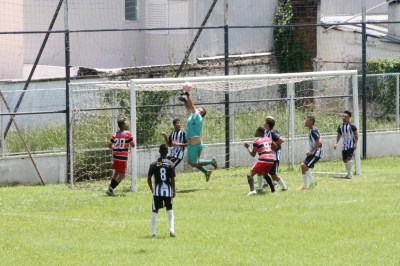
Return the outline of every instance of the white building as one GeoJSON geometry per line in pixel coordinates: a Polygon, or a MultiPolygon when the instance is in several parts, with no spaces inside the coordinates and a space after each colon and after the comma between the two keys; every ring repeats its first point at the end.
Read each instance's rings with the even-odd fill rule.
{"type": "MultiPolygon", "coordinates": [[[[70,29],[70,67],[80,66],[105,69],[180,63],[184,57],[184,53],[191,44],[198,30],[162,30],[169,27],[199,27],[205,18],[214,0],[93,0],[87,1],[70,0],[64,1],[53,28],[42,54],[34,77],[65,76],[65,40],[63,30],[70,29]],[[150,31],[140,30],[145,28],[159,29],[150,31]],[[65,8],[68,1],[68,10],[65,8]]],[[[0,79],[26,79],[35,61],[57,7],[59,0],[0,0],[0,58],[2,63],[0,67],[0,79]],[[42,31],[39,35],[33,31],[42,31]]],[[[222,26],[224,25],[224,1],[218,1],[204,26],[217,28],[203,30],[188,61],[193,63],[197,58],[224,54],[224,34],[222,26]]],[[[250,2],[239,0],[229,0],[229,25],[270,25],[274,15],[277,0],[254,0],[250,2]]],[[[231,29],[229,36],[230,54],[239,54],[270,51],[272,47],[272,28],[262,28],[250,30],[231,29]]]]}

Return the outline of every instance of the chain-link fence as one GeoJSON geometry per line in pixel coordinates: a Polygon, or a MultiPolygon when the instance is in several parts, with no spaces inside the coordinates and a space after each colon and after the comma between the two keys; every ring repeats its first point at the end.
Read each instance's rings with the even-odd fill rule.
{"type": "MultiPolygon", "coordinates": [[[[202,1],[186,0],[92,0],[88,1],[68,0],[0,0],[0,87],[18,124],[23,130],[28,145],[35,153],[66,151],[69,107],[67,83],[74,82],[120,80],[139,78],[263,74],[357,69],[362,74],[362,62],[365,58],[368,65],[380,67],[367,67],[366,98],[367,130],[398,130],[398,74],[377,75],[381,73],[400,73],[400,26],[400,3],[396,1],[371,0],[367,2],[365,19],[366,31],[362,31],[362,3],[349,1],[275,0],[271,1],[259,0],[246,1],[236,0],[225,1],[207,0],[202,1]],[[363,44],[367,50],[363,54],[363,44]]],[[[1,102],[1,137],[2,156],[25,153],[18,141],[5,104],[1,102]]],[[[308,100],[308,90],[301,90],[297,96],[303,98],[299,103],[306,113],[315,103],[308,100]]],[[[335,94],[327,86],[318,93],[324,95],[335,94]]],[[[207,105],[213,101],[209,98],[201,98],[202,103],[207,105]]],[[[360,103],[364,92],[363,88],[359,87],[360,103]]],[[[285,97],[284,88],[276,90],[285,97]]]]}

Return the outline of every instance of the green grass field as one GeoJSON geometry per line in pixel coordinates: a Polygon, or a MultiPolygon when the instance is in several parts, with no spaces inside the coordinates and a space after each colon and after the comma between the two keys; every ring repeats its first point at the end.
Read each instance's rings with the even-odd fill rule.
{"type": "Polygon", "coordinates": [[[400,265],[400,211],[399,202],[400,198],[399,157],[362,160],[362,174],[350,180],[331,176],[315,175],[319,185],[311,191],[297,191],[302,184],[300,170],[281,173],[290,189],[286,192],[270,193],[265,188],[263,193],[247,198],[248,186],[246,178],[247,168],[239,168],[232,170],[216,170],[207,184],[201,174],[177,174],[177,196],[174,200],[176,238],[169,237],[167,213],[160,209],[157,225],[157,239],[150,238],[151,195],[145,179],[140,179],[138,193],[127,192],[117,188],[115,197],[108,197],[103,190],[74,190],[62,185],[0,187],[0,265],[400,265]]]}

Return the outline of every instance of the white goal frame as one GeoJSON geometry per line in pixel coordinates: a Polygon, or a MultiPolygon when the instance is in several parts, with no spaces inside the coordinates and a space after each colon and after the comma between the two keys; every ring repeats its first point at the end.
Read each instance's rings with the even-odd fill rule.
{"type": "MultiPolygon", "coordinates": [[[[130,130],[133,134],[134,141],[137,145],[137,128],[136,119],[137,115],[136,96],[136,90],[160,90],[164,89],[158,85],[162,84],[179,84],[179,86],[173,86],[173,90],[180,91],[184,82],[199,83],[206,82],[210,83],[215,82],[228,81],[239,81],[249,81],[254,80],[254,85],[259,80],[269,80],[264,86],[281,84],[285,84],[287,89],[286,105],[287,111],[287,119],[291,121],[288,125],[288,134],[289,146],[288,147],[290,151],[288,160],[290,161],[293,169],[295,161],[294,157],[296,148],[295,145],[296,138],[294,131],[295,104],[294,83],[307,80],[321,80],[325,77],[327,79],[334,77],[347,76],[348,83],[353,89],[352,94],[353,110],[353,122],[359,129],[358,90],[357,70],[345,70],[343,71],[332,71],[310,72],[297,73],[275,74],[242,75],[228,76],[192,77],[178,78],[140,79],[133,79],[129,81],[117,81],[77,83],[71,83],[71,87],[77,86],[76,92],[72,88],[70,95],[70,103],[72,103],[72,96],[74,92],[79,96],[80,91],[86,91],[78,86],[107,87],[122,87],[130,92],[130,130]]],[[[131,191],[137,191],[138,179],[138,168],[143,166],[138,164],[138,152],[137,147],[130,149],[131,174],[131,191]]],[[[71,185],[74,186],[74,182],[73,149],[74,141],[72,137],[72,127],[71,125],[70,139],[71,185]]],[[[361,174],[360,157],[360,149],[356,149],[355,154],[355,175],[361,174]]],[[[346,108],[349,101],[350,91],[345,91],[341,97],[345,96],[344,103],[346,108]]],[[[225,86],[213,88],[206,88],[210,90],[226,91],[225,86]]],[[[70,110],[70,122],[72,125],[73,116],[72,114],[74,110],[70,110]]],[[[253,83],[249,82],[249,87],[240,88],[240,90],[250,89],[253,83]]],[[[236,88],[228,88],[228,90],[234,91],[236,88]]],[[[172,90],[170,85],[168,90],[172,90]]],[[[348,85],[345,90],[350,88],[348,85]]],[[[334,148],[325,146],[325,148],[334,148]]],[[[330,174],[338,174],[338,172],[330,174]]],[[[234,166],[240,166],[239,164],[234,166]]]]}

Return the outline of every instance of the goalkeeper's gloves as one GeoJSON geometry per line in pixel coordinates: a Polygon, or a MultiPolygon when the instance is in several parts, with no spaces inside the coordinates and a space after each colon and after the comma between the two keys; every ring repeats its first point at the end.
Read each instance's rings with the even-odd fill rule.
{"type": "Polygon", "coordinates": [[[187,102],[187,99],[185,97],[181,96],[178,98],[178,99],[183,102],[187,102]]]}
{"type": "Polygon", "coordinates": [[[185,92],[181,92],[180,94],[181,96],[184,95],[189,96],[189,92],[183,91],[185,92]]]}

